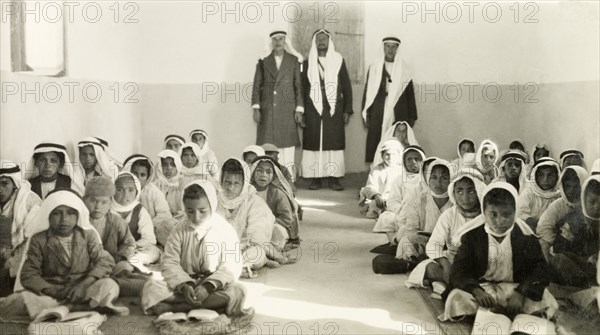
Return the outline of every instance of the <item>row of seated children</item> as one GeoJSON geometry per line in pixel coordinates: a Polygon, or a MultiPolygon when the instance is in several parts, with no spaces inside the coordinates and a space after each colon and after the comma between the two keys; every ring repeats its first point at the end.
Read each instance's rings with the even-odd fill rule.
{"type": "MultiPolygon", "coordinates": [[[[171,230],[187,217],[182,199],[183,191],[181,156],[176,152],[168,149],[159,153],[159,164],[155,172],[151,161],[143,155],[133,155],[125,161],[124,168],[113,181],[111,169],[101,169],[99,161],[109,161],[106,149],[91,138],[79,143],[80,161],[93,162],[86,166],[92,172],[83,179],[83,189],[70,182],[73,170],[82,165],[68,165],[69,160],[65,147],[54,144],[43,144],[36,147],[33,160],[39,174],[45,174],[42,184],[45,191],[38,196],[23,176],[18,165],[7,161],[2,161],[2,170],[0,175],[2,215],[2,269],[3,296],[12,292],[18,272],[19,260],[23,259],[25,246],[35,227],[39,209],[42,202],[52,191],[71,188],[82,196],[89,217],[86,221],[96,230],[104,247],[116,265],[108,275],[122,287],[121,295],[137,295],[142,287],[131,287],[132,280],[140,278],[135,274],[148,272],[145,266],[158,260],[160,253],[159,247],[166,246],[171,230]],[[129,288],[129,294],[123,292],[123,288],[129,288]]],[[[214,207],[214,212],[226,217],[242,242],[243,268],[249,276],[257,269],[265,265],[275,267],[291,261],[280,252],[286,247],[291,248],[298,246],[298,210],[292,189],[276,160],[259,152],[252,167],[239,159],[228,159],[223,166],[220,183],[216,185],[218,204],[214,207]]],[[[210,176],[201,180],[215,181],[210,176]]]]}
{"type": "MultiPolygon", "coordinates": [[[[0,309],[4,320],[27,318],[32,320],[44,309],[65,304],[71,311],[93,309],[103,313],[128,314],[128,308],[113,304],[120,293],[121,286],[113,275],[117,271],[118,265],[96,228],[90,222],[90,213],[83,199],[71,189],[55,189],[49,193],[41,205],[30,229],[32,235],[26,242],[23,261],[18,266],[16,292],[0,300],[0,309]]],[[[244,314],[243,305],[246,291],[236,282],[242,272],[243,260],[240,253],[240,243],[234,228],[217,213],[217,191],[211,182],[194,181],[184,189],[182,201],[186,217],[175,227],[167,240],[161,267],[162,279],[152,279],[146,282],[142,294],[142,302],[145,312],[159,314],[167,311],[185,311],[197,308],[211,309],[229,316],[244,314]]],[[[115,190],[112,184],[104,182],[105,177],[95,177],[86,187],[86,197],[103,197],[115,190]]],[[[124,243],[117,252],[124,258],[126,248],[130,247],[133,240],[129,231],[125,230],[125,236],[120,243],[124,243]]]]}
{"type": "MultiPolygon", "coordinates": [[[[483,175],[484,181],[487,185],[492,181],[505,181],[514,186],[523,198],[520,215],[534,230],[543,211],[551,201],[555,200],[559,195],[557,183],[561,168],[573,165],[584,165],[582,153],[576,150],[567,150],[561,154],[561,165],[549,158],[550,150],[544,145],[537,145],[532,151],[533,160],[519,148],[523,148],[519,141],[513,141],[508,149],[500,155],[496,145],[488,140],[483,141],[475,154],[474,142],[465,138],[459,142],[458,149],[459,157],[448,164],[450,175],[454,176],[463,167],[473,168],[483,175]],[[501,162],[497,165],[499,156],[501,162]]],[[[425,156],[423,150],[415,145],[406,146],[402,144],[402,136],[405,132],[398,129],[409,129],[408,133],[412,134],[410,126],[401,122],[395,125],[396,132],[400,137],[390,137],[379,144],[381,163],[373,166],[366,184],[360,191],[361,212],[372,218],[378,219],[377,230],[378,226],[391,225],[390,221],[396,222],[408,194],[412,193],[416,186],[420,187],[425,170],[420,172],[418,166],[425,156]],[[408,156],[404,157],[405,150],[408,156]]]]}
{"type": "MultiPolygon", "coordinates": [[[[387,233],[390,242],[374,249],[373,252],[384,254],[373,259],[374,270],[379,273],[403,273],[412,270],[408,285],[422,286],[433,281],[435,291],[446,296],[452,290],[452,274],[456,267],[453,264],[462,247],[461,236],[477,221],[480,227],[485,220],[486,175],[494,168],[482,169],[487,150],[480,150],[479,160],[473,158],[472,154],[463,154],[458,165],[434,157],[426,159],[423,150],[415,146],[407,146],[399,156],[403,158],[400,175],[386,186],[389,194],[401,195],[401,197],[390,196],[380,209],[383,211],[375,224],[374,232],[387,233]]],[[[545,270],[540,272],[552,274],[551,281],[588,288],[597,285],[595,280],[598,245],[598,190],[597,176],[587,179],[587,173],[582,166],[582,154],[573,150],[563,154],[561,164],[548,157],[540,157],[538,153],[534,163],[527,169],[525,155],[518,149],[510,149],[503,156],[500,172],[491,180],[487,192],[491,186],[507,189],[505,197],[513,198],[513,224],[516,222],[524,235],[532,235],[536,240],[534,249],[540,248],[545,270]],[[530,179],[523,177],[523,170],[529,170],[530,179]],[[585,198],[588,202],[585,206],[580,205],[585,198]]],[[[397,155],[400,147],[395,138],[383,142],[382,149],[394,149],[390,156],[397,155]]],[[[382,158],[385,163],[399,159],[390,157],[389,151],[383,150],[382,158]]],[[[382,194],[371,189],[372,199],[376,204],[382,194]]],[[[486,160],[494,162],[497,149],[486,160]]],[[[598,162],[595,163],[591,173],[597,173],[598,162]]],[[[549,154],[546,146],[539,146],[536,151],[545,150],[549,154]]],[[[476,277],[477,282],[485,279],[483,276],[476,277]]],[[[528,254],[539,254],[529,249],[528,254]]],[[[472,270],[464,271],[473,276],[472,270]]]]}

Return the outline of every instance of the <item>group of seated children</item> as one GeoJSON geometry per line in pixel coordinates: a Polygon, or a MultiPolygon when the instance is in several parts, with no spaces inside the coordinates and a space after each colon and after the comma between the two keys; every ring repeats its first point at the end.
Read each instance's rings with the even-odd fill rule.
{"type": "Polygon", "coordinates": [[[139,154],[132,155],[121,165],[110,152],[107,141],[90,136],[77,144],[79,161],[71,162],[65,146],[53,143],[43,143],[35,147],[31,163],[22,170],[18,164],[3,159],[0,164],[0,239],[2,247],[0,257],[0,290],[2,315],[34,318],[42,309],[63,304],[72,310],[93,308],[105,312],[127,314],[127,308],[112,304],[120,296],[141,296],[145,313],[161,314],[167,311],[184,311],[197,308],[208,308],[230,315],[243,313],[244,289],[236,281],[240,276],[255,277],[255,271],[265,266],[275,267],[294,262],[284,252],[299,246],[299,209],[289,171],[277,161],[277,149],[274,145],[250,146],[241,153],[244,159],[230,158],[219,168],[215,154],[209,149],[206,131],[193,130],[187,143],[178,134],[165,137],[165,149],[159,152],[156,167],[150,158],[139,154]],[[151,275],[150,264],[159,264],[162,276],[161,280],[151,275]]]}
{"type": "Polygon", "coordinates": [[[567,150],[560,155],[560,163],[550,157],[550,151],[545,144],[536,145],[528,156],[519,140],[512,141],[507,150],[500,153],[495,143],[485,139],[477,149],[471,139],[462,139],[458,144],[458,157],[450,163],[437,157],[427,157],[420,147],[404,144],[401,138],[394,136],[380,142],[380,163],[372,167],[367,183],[360,191],[361,212],[376,221],[372,232],[386,234],[389,242],[372,249],[377,255],[373,260],[373,271],[386,274],[411,272],[405,284],[410,287],[433,287],[432,297],[446,300],[446,310],[442,320],[455,320],[475,313],[478,306],[503,308],[508,314],[544,312],[550,318],[558,308],[556,301],[546,289],[550,282],[582,288],[570,297],[573,302],[587,306],[595,299],[597,287],[597,267],[599,250],[600,200],[600,163],[597,159],[588,175],[581,151],[567,150]]]}

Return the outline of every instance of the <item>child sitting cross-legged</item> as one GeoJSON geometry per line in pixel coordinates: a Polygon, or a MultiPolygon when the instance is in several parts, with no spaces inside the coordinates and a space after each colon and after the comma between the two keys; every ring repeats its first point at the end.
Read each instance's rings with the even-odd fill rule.
{"type": "Polygon", "coordinates": [[[127,307],[115,308],[112,303],[119,296],[119,287],[115,281],[108,278],[114,266],[114,261],[108,252],[104,250],[99,236],[94,227],[89,224],[89,213],[81,198],[73,190],[57,189],[48,194],[40,209],[35,231],[27,243],[24,261],[21,266],[15,290],[20,292],[13,295],[21,295],[22,299],[8,296],[6,301],[13,301],[9,311],[0,306],[2,316],[13,315],[29,316],[32,320],[45,308],[66,304],[70,310],[98,309],[102,312],[114,311],[120,314],[128,314],[127,307]]]}
{"type": "Polygon", "coordinates": [[[0,297],[8,295],[12,293],[19,266],[25,248],[25,244],[30,235],[30,228],[35,226],[36,216],[42,202],[38,196],[31,190],[31,186],[27,181],[22,178],[22,173],[20,167],[16,163],[5,160],[0,160],[0,297]]]}
{"type": "Polygon", "coordinates": [[[582,186],[581,197],[581,204],[559,221],[558,225],[561,233],[557,235],[553,244],[552,251],[549,262],[555,273],[555,279],[560,284],[586,288],[597,286],[596,279],[596,266],[600,241],[600,175],[592,175],[586,179],[582,186]]]}
{"type": "Polygon", "coordinates": [[[405,284],[409,287],[426,287],[424,280],[428,280],[433,286],[435,293],[440,294],[444,292],[449,282],[450,270],[460,243],[457,236],[466,223],[481,214],[481,200],[485,186],[482,175],[475,169],[463,167],[452,181],[448,187],[448,194],[454,206],[443,212],[438,219],[426,247],[427,259],[420,263],[411,273],[405,284]]]}
{"type": "Polygon", "coordinates": [[[112,256],[115,263],[111,276],[121,287],[120,295],[125,296],[139,296],[143,284],[148,278],[133,267],[139,263],[135,256],[136,252],[136,243],[130,231],[128,224],[120,215],[110,210],[114,201],[115,189],[115,184],[107,177],[100,176],[91,179],[87,182],[83,200],[90,214],[89,220],[91,225],[95,228],[99,235],[104,249],[112,256]]]}
{"type": "Polygon", "coordinates": [[[142,205],[149,213],[155,228],[155,233],[158,243],[163,246],[172,228],[176,222],[173,218],[165,196],[157,186],[153,182],[155,174],[154,166],[149,158],[143,155],[136,154],[127,158],[124,164],[124,170],[130,172],[136,176],[142,185],[141,195],[139,200],[142,205]]]}
{"type": "Polygon", "coordinates": [[[185,187],[182,201],[186,216],[173,230],[167,241],[161,263],[162,280],[150,280],[144,287],[142,295],[142,306],[145,313],[159,315],[166,312],[185,312],[198,308],[211,309],[232,316],[244,313],[242,309],[246,293],[243,286],[237,282],[242,271],[243,259],[240,254],[240,241],[234,228],[222,217],[216,213],[218,199],[215,187],[208,181],[195,181],[185,187]]]}
{"type": "Polygon", "coordinates": [[[494,182],[487,186],[483,195],[482,214],[467,224],[461,233],[460,244],[450,271],[449,288],[442,321],[456,320],[466,316],[475,315],[479,307],[489,308],[497,312],[513,316],[520,313],[529,314],[538,314],[549,318],[553,317],[558,308],[558,303],[546,288],[549,284],[549,270],[536,236],[526,223],[515,217],[518,197],[515,187],[505,182],[494,182]]]}
{"type": "MultiPolygon", "coordinates": [[[[396,178],[392,184],[389,197],[386,202],[386,210],[381,213],[373,229],[373,233],[385,233],[389,241],[388,247],[397,245],[397,240],[395,240],[396,233],[403,224],[402,222],[401,212],[407,200],[417,194],[425,187],[423,181],[424,176],[421,170],[425,156],[424,150],[417,146],[410,146],[405,148],[402,155],[403,163],[403,170],[401,175],[396,178]]],[[[377,246],[385,249],[387,245],[377,246]]]]}
{"type": "Polygon", "coordinates": [[[448,188],[450,181],[450,173],[447,161],[440,159],[436,159],[429,164],[425,173],[426,187],[408,199],[400,215],[403,220],[395,238],[398,242],[398,246],[396,252],[396,258],[407,267],[405,271],[411,270],[421,261],[426,257],[425,248],[431,234],[441,214],[454,205],[449,201],[448,188]]]}
{"type": "Polygon", "coordinates": [[[136,253],[128,261],[142,272],[147,273],[150,271],[144,266],[156,262],[160,256],[160,251],[156,244],[157,242],[152,221],[149,214],[139,201],[141,193],[141,185],[136,176],[129,172],[125,171],[120,173],[115,182],[115,190],[114,200],[112,203],[112,209],[116,212],[127,222],[130,231],[136,243],[136,253]]]}
{"type": "Polygon", "coordinates": [[[569,214],[575,211],[581,210],[581,192],[584,181],[588,178],[588,172],[583,168],[579,166],[569,166],[563,169],[558,183],[561,197],[553,201],[543,213],[540,218],[537,225],[536,230],[546,260],[549,261],[552,255],[552,247],[558,235],[568,235],[568,231],[565,230],[569,225],[564,225],[565,219],[569,214]]]}
{"type": "Polygon", "coordinates": [[[249,169],[245,162],[235,158],[230,158],[223,163],[221,178],[218,207],[217,212],[227,220],[235,229],[241,242],[241,251],[244,262],[244,268],[243,277],[253,277],[252,271],[260,269],[264,266],[278,267],[291,261],[283,254],[271,243],[276,219],[266,202],[258,195],[255,187],[250,184],[251,178],[249,169]]]}
{"type": "Polygon", "coordinates": [[[386,201],[389,197],[392,185],[402,173],[402,167],[401,156],[402,146],[399,140],[395,138],[391,138],[384,142],[381,148],[381,154],[383,161],[371,170],[366,185],[360,191],[360,199],[361,213],[366,214],[367,218],[377,219],[380,213],[386,209],[386,201]]]}
{"type": "Polygon", "coordinates": [[[414,268],[418,263],[426,258],[425,247],[440,215],[446,210],[452,206],[447,191],[450,180],[450,174],[447,161],[435,157],[427,166],[423,178],[428,181],[423,188],[417,192],[413,192],[408,198],[399,215],[399,228],[394,237],[395,246],[394,253],[395,257],[386,253],[383,246],[375,248],[372,252],[381,251],[382,255],[376,256],[373,260],[373,270],[377,273],[391,274],[396,273],[405,273],[414,268]]]}
{"type": "Polygon", "coordinates": [[[297,204],[294,198],[292,189],[279,168],[279,163],[274,159],[268,156],[258,156],[254,161],[251,167],[252,184],[256,189],[258,194],[267,204],[275,217],[275,224],[271,241],[277,249],[282,250],[286,247],[297,247],[300,241],[298,233],[299,233],[297,210],[297,204]]]}

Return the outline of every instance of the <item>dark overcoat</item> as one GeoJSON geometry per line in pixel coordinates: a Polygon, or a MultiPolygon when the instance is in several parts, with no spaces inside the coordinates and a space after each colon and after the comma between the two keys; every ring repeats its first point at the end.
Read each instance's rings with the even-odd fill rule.
{"type": "Polygon", "coordinates": [[[261,145],[265,143],[271,143],[280,148],[292,147],[300,145],[299,135],[294,115],[297,107],[303,106],[300,67],[297,57],[284,51],[284,55],[278,71],[273,53],[264,59],[260,59],[257,64],[254,78],[252,96],[252,105],[260,105],[261,121],[257,128],[257,137],[256,144],[261,145]]]}
{"type": "Polygon", "coordinates": [[[352,87],[345,61],[343,60],[338,73],[337,98],[335,112],[332,117],[330,110],[331,110],[329,103],[326,98],[327,88],[322,79],[321,82],[322,102],[313,102],[309,95],[311,87],[308,77],[308,61],[305,61],[303,67],[303,89],[305,105],[305,127],[303,133],[303,150],[320,151],[320,135],[321,119],[323,122],[323,150],[341,150],[345,149],[345,126],[343,117],[343,113],[352,114],[352,87]],[[315,107],[315,103],[323,103],[323,110],[320,116],[315,107]]]}

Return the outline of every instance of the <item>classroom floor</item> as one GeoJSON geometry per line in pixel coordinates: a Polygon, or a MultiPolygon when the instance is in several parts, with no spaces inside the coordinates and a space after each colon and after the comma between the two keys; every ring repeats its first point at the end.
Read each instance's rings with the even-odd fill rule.
{"type": "MultiPolygon", "coordinates": [[[[358,190],[366,179],[365,175],[350,175],[342,181],[347,190],[339,192],[324,188],[319,191],[307,190],[305,181],[299,181],[298,199],[304,209],[304,219],[301,223],[302,246],[290,254],[299,257],[298,263],[261,271],[259,278],[241,280],[249,291],[246,305],[255,307],[256,314],[248,334],[393,334],[406,333],[419,334],[440,332],[435,321],[416,291],[404,287],[405,275],[378,275],[373,273],[370,263],[375,254],[368,253],[371,248],[386,242],[386,236],[371,233],[374,222],[360,215],[358,205],[358,190]]],[[[112,317],[100,327],[105,334],[154,334],[158,332],[151,322],[152,317],[143,315],[137,301],[132,300],[124,302],[130,307],[131,315],[126,317],[112,317]]]]}

